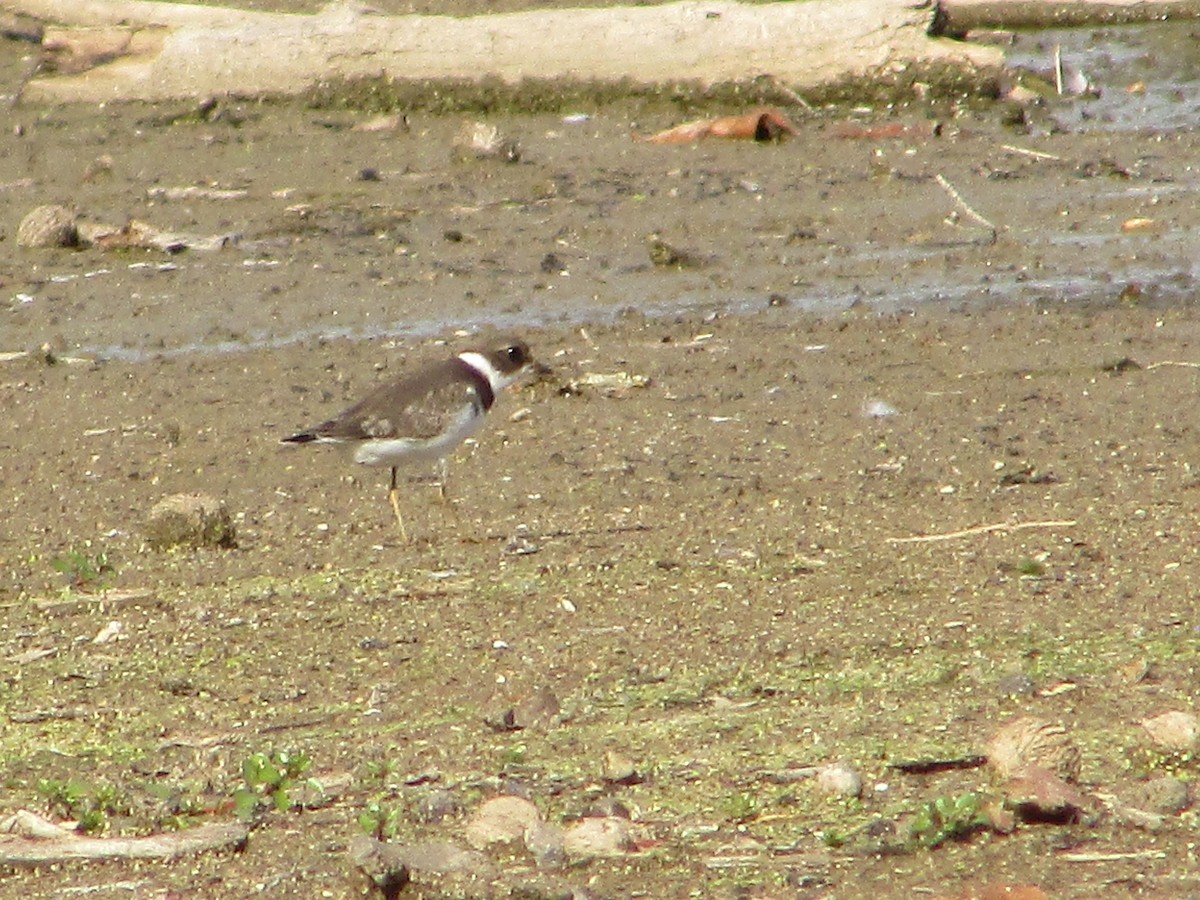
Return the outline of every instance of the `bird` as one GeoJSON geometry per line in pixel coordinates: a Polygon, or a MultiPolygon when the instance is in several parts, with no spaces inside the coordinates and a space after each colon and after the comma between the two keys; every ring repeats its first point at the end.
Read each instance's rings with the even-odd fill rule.
{"type": "Polygon", "coordinates": [[[403,541],[408,539],[398,499],[397,467],[412,462],[438,462],[442,472],[441,491],[445,497],[446,456],[481,428],[500,391],[520,379],[533,364],[528,344],[519,339],[511,339],[492,349],[471,349],[419,369],[401,378],[377,387],[357,403],[327,421],[281,439],[284,444],[326,443],[352,447],[354,461],[362,465],[391,468],[389,498],[403,541]]]}

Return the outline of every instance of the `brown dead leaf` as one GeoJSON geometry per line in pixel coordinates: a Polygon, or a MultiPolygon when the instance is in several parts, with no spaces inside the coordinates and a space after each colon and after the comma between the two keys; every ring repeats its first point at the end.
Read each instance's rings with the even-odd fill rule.
{"type": "Polygon", "coordinates": [[[664,144],[691,143],[708,137],[731,139],[755,140],[759,142],[778,141],[797,134],[797,129],[779,110],[768,108],[764,108],[739,116],[734,116],[689,122],[646,137],[635,135],[633,139],[649,143],[664,144]]]}

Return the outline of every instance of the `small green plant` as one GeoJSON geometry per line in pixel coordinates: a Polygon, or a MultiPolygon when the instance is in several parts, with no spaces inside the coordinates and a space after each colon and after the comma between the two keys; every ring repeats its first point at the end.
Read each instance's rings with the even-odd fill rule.
{"type": "Polygon", "coordinates": [[[518,766],[523,764],[526,760],[528,749],[524,744],[518,744],[507,748],[501,753],[501,764],[504,766],[518,766]]]}
{"type": "Polygon", "coordinates": [[[87,591],[103,589],[115,573],[115,569],[105,551],[93,554],[73,549],[52,560],[51,564],[54,569],[66,577],[69,588],[87,591]]]}
{"type": "Polygon", "coordinates": [[[280,811],[286,811],[294,805],[291,792],[299,785],[320,791],[320,784],[314,779],[300,780],[302,775],[311,767],[311,760],[306,754],[282,751],[269,754],[261,752],[253,754],[242,763],[242,770],[245,786],[236,791],[234,797],[235,809],[240,816],[249,818],[261,807],[272,807],[280,811]]]}
{"type": "Polygon", "coordinates": [[[46,801],[48,811],[51,815],[75,820],[77,831],[92,834],[99,834],[107,830],[110,816],[129,813],[128,803],[118,789],[110,784],[100,784],[90,789],[85,785],[74,780],[40,779],[35,789],[46,801]]]}
{"type": "Polygon", "coordinates": [[[396,767],[394,763],[388,760],[370,760],[365,763],[365,771],[368,779],[377,783],[378,787],[383,790],[387,790],[392,777],[396,774],[396,767]]]}
{"type": "Polygon", "coordinates": [[[358,818],[358,822],[363,831],[380,841],[394,839],[403,820],[403,811],[397,807],[387,805],[381,800],[371,800],[358,818]]]}
{"type": "Polygon", "coordinates": [[[159,801],[160,806],[153,816],[152,821],[155,830],[181,830],[194,824],[195,820],[210,813],[211,809],[202,798],[199,789],[193,786],[178,786],[154,782],[143,785],[148,795],[159,801]]]}
{"type": "Polygon", "coordinates": [[[911,824],[910,837],[918,845],[927,849],[933,849],[950,840],[962,840],[977,830],[990,826],[990,821],[984,812],[982,796],[972,791],[955,797],[940,797],[922,806],[911,824]]]}
{"type": "Polygon", "coordinates": [[[820,839],[829,849],[840,849],[848,843],[852,833],[837,829],[827,829],[819,833],[820,839]]]}
{"type": "Polygon", "coordinates": [[[728,796],[723,804],[723,811],[727,817],[736,822],[747,822],[757,817],[761,811],[761,805],[757,796],[747,791],[728,796]]]}
{"type": "Polygon", "coordinates": [[[1023,558],[1017,563],[1016,568],[1017,572],[1022,576],[1035,577],[1040,577],[1044,576],[1046,570],[1044,565],[1036,560],[1028,558],[1023,558]]]}

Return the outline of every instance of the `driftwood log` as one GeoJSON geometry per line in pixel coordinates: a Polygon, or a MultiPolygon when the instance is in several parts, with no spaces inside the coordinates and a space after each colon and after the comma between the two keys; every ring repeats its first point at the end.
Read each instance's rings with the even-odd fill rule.
{"type": "Polygon", "coordinates": [[[1159,21],[1168,18],[1194,18],[1200,16],[1200,0],[939,0],[943,15],[941,20],[943,31],[958,33],[984,27],[1018,28],[1039,28],[1076,26],[1094,24],[1122,24],[1159,21]]]}
{"type": "Polygon", "coordinates": [[[5,824],[11,832],[0,834],[0,866],[33,867],[73,862],[121,859],[140,859],[169,860],[188,855],[217,850],[242,848],[248,838],[249,827],[242,823],[213,824],[180,831],[142,837],[91,838],[78,836],[32,814],[25,812],[12,817],[5,824]]]}
{"type": "Polygon", "coordinates": [[[808,2],[748,4],[723,0],[674,2],[656,6],[537,10],[460,18],[422,15],[378,15],[365,6],[335,3],[314,14],[270,13],[209,6],[124,0],[0,0],[0,10],[46,21],[42,48],[55,54],[53,64],[26,83],[22,98],[33,102],[182,99],[215,95],[293,94],[325,79],[383,76],[415,80],[491,77],[515,84],[528,77],[653,83],[688,80],[704,84],[745,81],[765,74],[798,89],[858,76],[885,77],[915,66],[951,65],[972,69],[996,67],[1003,61],[998,50],[930,36],[937,7],[904,0],[812,0],[808,2]]]}

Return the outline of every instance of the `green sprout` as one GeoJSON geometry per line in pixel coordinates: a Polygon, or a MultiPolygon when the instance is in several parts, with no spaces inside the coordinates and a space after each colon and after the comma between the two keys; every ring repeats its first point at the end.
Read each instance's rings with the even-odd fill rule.
{"type": "Polygon", "coordinates": [[[927,849],[933,849],[948,841],[965,839],[978,829],[990,827],[990,821],[983,811],[983,797],[973,791],[954,797],[940,797],[926,804],[919,809],[911,825],[910,836],[918,845],[927,849]]]}
{"type": "Polygon", "coordinates": [[[73,548],[51,562],[53,568],[67,578],[68,587],[86,591],[103,589],[115,574],[115,569],[106,552],[102,551],[95,554],[90,554],[73,548]]]}
{"type": "Polygon", "coordinates": [[[300,777],[311,767],[311,759],[303,753],[280,751],[269,754],[261,752],[254,753],[243,762],[242,769],[245,786],[235,791],[234,798],[235,809],[240,816],[248,819],[261,807],[272,808],[282,812],[290,809],[295,805],[291,793],[298,784],[320,791],[320,784],[313,778],[300,783],[300,777]]]}
{"type": "Polygon", "coordinates": [[[107,830],[110,815],[128,814],[129,805],[119,790],[111,784],[100,784],[90,789],[82,783],[74,780],[40,779],[35,789],[45,800],[50,814],[75,821],[75,829],[81,833],[100,834],[107,830]]]}
{"type": "Polygon", "coordinates": [[[397,807],[387,805],[381,800],[371,800],[357,820],[364,832],[380,841],[394,839],[398,831],[403,818],[402,810],[397,807]]]}

